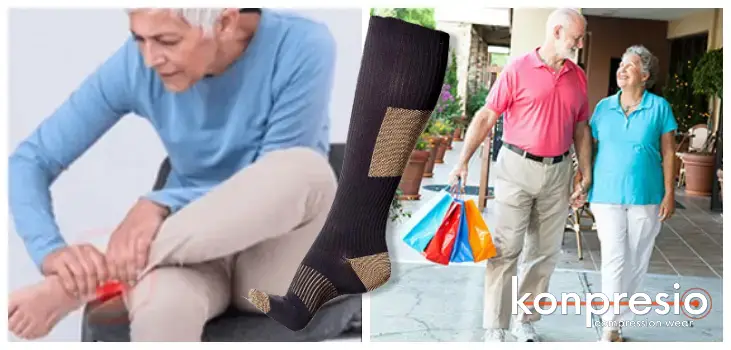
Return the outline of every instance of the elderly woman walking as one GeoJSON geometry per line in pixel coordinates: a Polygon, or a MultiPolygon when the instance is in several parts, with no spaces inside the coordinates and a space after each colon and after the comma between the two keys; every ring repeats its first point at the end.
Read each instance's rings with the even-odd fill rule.
{"type": "MultiPolygon", "coordinates": [[[[647,91],[657,79],[658,59],[643,46],[632,46],[626,50],[616,74],[619,93],[599,101],[590,122],[592,133],[598,148],[593,169],[594,185],[587,198],[595,215],[601,247],[602,267],[602,291],[612,302],[615,294],[628,298],[640,289],[647,270],[656,237],[660,231],[662,223],[673,214],[675,201],[673,187],[674,135],[677,125],[670,105],[664,98],[647,91]]],[[[603,341],[623,341],[619,323],[632,317],[627,307],[620,308],[614,305],[603,316],[603,341]]]]}

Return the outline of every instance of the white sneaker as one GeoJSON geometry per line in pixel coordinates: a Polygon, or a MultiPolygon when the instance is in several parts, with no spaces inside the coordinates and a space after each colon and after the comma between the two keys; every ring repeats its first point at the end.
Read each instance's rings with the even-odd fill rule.
{"type": "Polygon", "coordinates": [[[504,329],[487,329],[484,334],[484,342],[505,342],[505,339],[506,333],[504,329]]]}
{"type": "Polygon", "coordinates": [[[517,322],[512,329],[512,333],[515,337],[517,342],[538,342],[539,340],[533,324],[529,322],[524,323],[522,322],[517,322]]]}

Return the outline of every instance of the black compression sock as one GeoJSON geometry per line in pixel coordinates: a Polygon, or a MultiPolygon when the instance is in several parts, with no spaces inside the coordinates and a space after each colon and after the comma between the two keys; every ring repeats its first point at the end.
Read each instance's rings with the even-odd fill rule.
{"type": "Polygon", "coordinates": [[[323,304],[340,295],[366,293],[384,284],[390,279],[391,267],[385,236],[389,209],[407,162],[438,100],[445,75],[448,58],[449,34],[391,18],[371,17],[360,69],[340,180],[332,208],[321,232],[302,262],[285,296],[270,295],[254,289],[249,292],[249,300],[261,311],[292,330],[301,330],[306,326],[323,304]]]}

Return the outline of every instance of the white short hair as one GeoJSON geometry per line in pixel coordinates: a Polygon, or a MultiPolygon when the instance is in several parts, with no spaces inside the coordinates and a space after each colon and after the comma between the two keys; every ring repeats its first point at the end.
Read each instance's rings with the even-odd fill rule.
{"type": "Polygon", "coordinates": [[[571,8],[560,8],[553,11],[549,16],[546,22],[546,35],[551,36],[554,28],[558,25],[566,27],[572,22],[578,19],[582,21],[586,26],[586,20],[582,14],[578,10],[571,8]]]}
{"type": "MultiPolygon", "coordinates": [[[[174,9],[168,9],[175,14],[181,17],[192,26],[197,26],[201,28],[206,35],[212,34],[215,25],[218,19],[225,9],[226,8],[178,8],[174,9]]],[[[127,9],[127,12],[129,13],[139,9],[127,9]]]]}
{"type": "Polygon", "coordinates": [[[222,12],[226,9],[222,8],[186,8],[182,9],[173,9],[174,12],[182,17],[192,26],[198,26],[207,34],[212,34],[215,25],[222,12]]]}

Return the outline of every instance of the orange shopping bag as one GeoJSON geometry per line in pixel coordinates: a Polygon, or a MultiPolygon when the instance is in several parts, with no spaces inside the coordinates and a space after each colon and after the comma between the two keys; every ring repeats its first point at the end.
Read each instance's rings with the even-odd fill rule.
{"type": "Polygon", "coordinates": [[[497,256],[496,248],[492,240],[490,232],[479,210],[473,200],[465,200],[465,210],[467,218],[467,222],[469,229],[469,241],[473,254],[474,262],[478,262],[497,256]]]}

